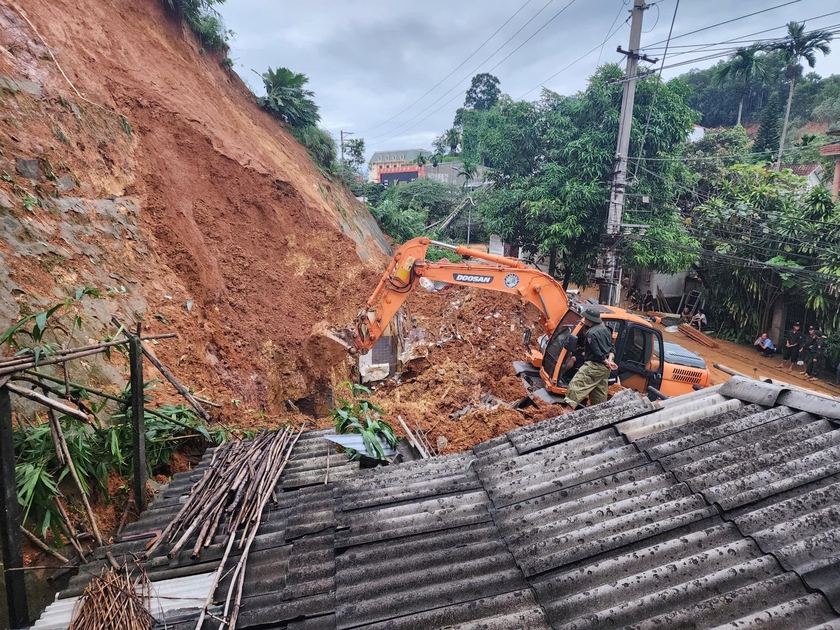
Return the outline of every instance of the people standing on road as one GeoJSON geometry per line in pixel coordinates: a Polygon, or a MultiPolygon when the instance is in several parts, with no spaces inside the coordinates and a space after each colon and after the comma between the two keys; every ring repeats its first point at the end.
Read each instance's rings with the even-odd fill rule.
{"type": "Polygon", "coordinates": [[[815,329],[813,335],[813,341],[806,364],[806,372],[808,376],[807,380],[818,380],[818,375],[821,362],[824,360],[825,352],[825,339],[819,329],[815,329]]]}
{"type": "Polygon", "coordinates": [[[783,362],[777,367],[782,368],[786,363],[790,363],[789,371],[791,371],[799,356],[799,351],[802,344],[804,335],[801,331],[801,327],[800,322],[795,322],[782,349],[783,362]]]}
{"type": "Polygon", "coordinates": [[[803,341],[800,347],[797,365],[801,365],[803,374],[807,369],[807,361],[808,355],[814,342],[814,336],[815,326],[810,324],[807,334],[804,336],[803,341]]]}
{"type": "Polygon", "coordinates": [[[650,312],[655,310],[655,301],[651,291],[647,290],[644,296],[642,304],[644,312],[650,312]]]}
{"type": "Polygon", "coordinates": [[[707,319],[703,309],[699,309],[697,313],[692,317],[690,324],[691,326],[701,332],[704,326],[705,327],[707,323],[707,319]]]}
{"type": "Polygon", "coordinates": [[[760,337],[756,339],[753,345],[756,347],[757,351],[767,357],[772,356],[776,350],[775,346],[770,338],[769,338],[767,333],[763,333],[760,337]]]}
{"type": "Polygon", "coordinates": [[[588,395],[590,405],[606,402],[608,394],[608,381],[611,370],[617,370],[617,366],[614,361],[615,350],[611,330],[605,327],[597,310],[593,308],[588,308],[583,311],[581,323],[586,331],[585,337],[586,341],[584,355],[584,362],[569,384],[564,402],[574,410],[588,395]]]}

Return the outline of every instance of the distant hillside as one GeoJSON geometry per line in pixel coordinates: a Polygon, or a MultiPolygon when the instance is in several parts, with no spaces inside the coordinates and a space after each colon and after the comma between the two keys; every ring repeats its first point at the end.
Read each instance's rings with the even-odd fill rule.
{"type": "MultiPolygon", "coordinates": [[[[715,78],[728,61],[722,61],[710,68],[703,70],[692,70],[680,76],[692,89],[690,107],[703,113],[701,124],[705,127],[733,126],[736,122],[739,103],[743,94],[744,99],[742,123],[752,137],[756,133],[762,111],[774,92],[778,93],[781,102],[786,103],[789,85],[784,73],[784,65],[778,53],[767,54],[768,67],[768,77],[762,81],[754,81],[745,89],[742,81],[728,80],[718,83],[715,78]]],[[[804,134],[822,135],[830,125],[840,120],[840,75],[833,75],[823,78],[815,72],[810,72],[797,80],[791,111],[789,138],[789,144],[797,143],[804,134]]]]}

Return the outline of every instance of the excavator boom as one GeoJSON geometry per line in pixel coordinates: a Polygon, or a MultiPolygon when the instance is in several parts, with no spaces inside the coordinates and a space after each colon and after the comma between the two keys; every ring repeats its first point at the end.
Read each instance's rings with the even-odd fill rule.
{"type": "Polygon", "coordinates": [[[449,284],[478,287],[519,296],[523,301],[531,303],[539,310],[542,327],[550,335],[569,309],[567,296],[561,285],[548,275],[516,259],[490,254],[460,246],[453,246],[421,237],[409,241],[400,247],[367,303],[367,310],[360,314],[355,327],[347,336],[357,351],[366,354],[383,334],[399,309],[422,277],[449,284]],[[447,248],[462,256],[483,260],[488,263],[451,263],[447,261],[431,262],[424,259],[429,245],[447,248]]]}

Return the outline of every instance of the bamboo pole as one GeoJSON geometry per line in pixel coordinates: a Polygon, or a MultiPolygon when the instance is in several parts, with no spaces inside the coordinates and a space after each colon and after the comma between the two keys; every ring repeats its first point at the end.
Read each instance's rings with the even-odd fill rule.
{"type": "Polygon", "coordinates": [[[41,550],[57,559],[63,563],[70,562],[66,557],[54,550],[41,540],[33,533],[22,526],[20,526],[21,533],[34,545],[41,550]]]}
{"type": "Polygon", "coordinates": [[[210,422],[211,418],[207,412],[201,405],[190,393],[172,374],[154,355],[141,344],[143,354],[176,389],[193,407],[196,411],[206,422],[210,422]]]}
{"type": "Polygon", "coordinates": [[[80,411],[46,396],[30,390],[9,383],[5,387],[11,392],[39,403],[47,407],[53,411],[58,411],[65,415],[72,416],[85,422],[89,422],[88,416],[80,411]]]}
{"type": "Polygon", "coordinates": [[[84,507],[92,528],[94,536],[99,547],[103,546],[103,540],[99,531],[97,522],[77,472],[71,456],[60,424],[53,414],[50,417],[50,421],[54,423],[56,433],[59,437],[60,445],[64,453],[69,471],[76,485],[80,492],[84,507]]]}
{"type": "MultiPolygon", "coordinates": [[[[50,359],[36,362],[38,366],[52,364],[67,360],[66,356],[82,352],[94,351],[93,353],[99,352],[111,347],[128,344],[128,339],[115,341],[105,342],[72,348],[61,349],[56,351],[50,355],[50,359]]],[[[0,357],[0,369],[20,363],[25,363],[34,362],[34,357],[30,354],[12,357],[0,357]]],[[[167,333],[165,334],[153,335],[142,337],[142,341],[165,339],[177,337],[176,333],[167,333]]]]}

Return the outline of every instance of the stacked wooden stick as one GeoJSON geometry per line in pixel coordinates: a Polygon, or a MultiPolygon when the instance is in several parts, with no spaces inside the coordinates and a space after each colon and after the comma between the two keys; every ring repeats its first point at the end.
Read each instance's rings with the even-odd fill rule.
{"type": "Polygon", "coordinates": [[[711,338],[687,324],[679,324],[679,330],[691,339],[709,348],[719,348],[718,344],[711,338]]]}
{"type": "Polygon", "coordinates": [[[83,594],[75,610],[69,630],[99,630],[106,628],[116,630],[149,630],[155,622],[154,617],[149,613],[151,590],[148,578],[144,570],[138,564],[139,572],[136,577],[124,567],[117,569],[111,567],[103,568],[101,575],[93,578],[83,594]]]}
{"type": "Polygon", "coordinates": [[[300,434],[292,435],[288,429],[284,428],[274,432],[263,432],[250,442],[235,441],[215,450],[207,470],[191,490],[190,495],[180,512],[148,550],[148,557],[162,544],[173,542],[167,554],[173,558],[194,537],[191,557],[198,558],[202,548],[210,546],[216,534],[224,534],[227,545],[196,628],[200,628],[206,614],[220,622],[220,627],[235,628],[241,602],[246,563],[249,551],[258,529],[262,513],[268,501],[274,498],[275,487],[300,434]],[[208,610],[213,601],[214,592],[224,572],[228,558],[237,540],[242,553],[232,572],[222,617],[211,614],[208,610]]]}

